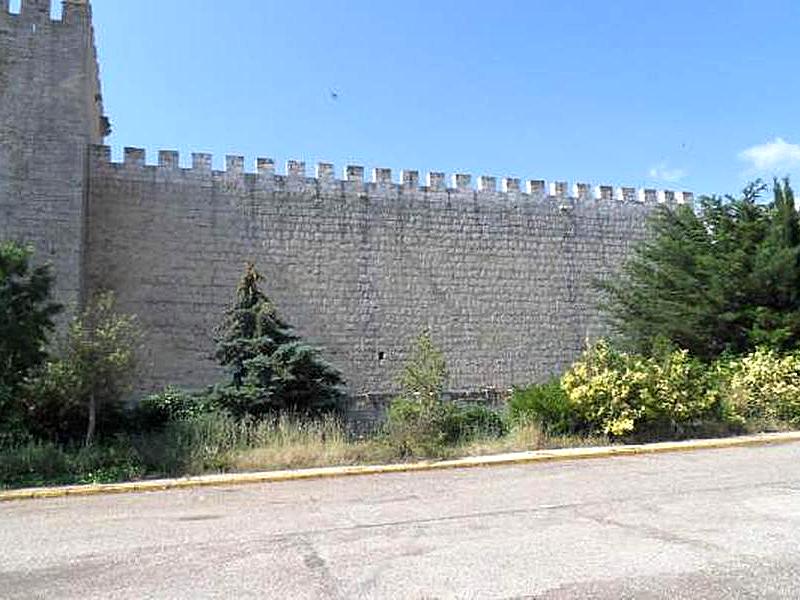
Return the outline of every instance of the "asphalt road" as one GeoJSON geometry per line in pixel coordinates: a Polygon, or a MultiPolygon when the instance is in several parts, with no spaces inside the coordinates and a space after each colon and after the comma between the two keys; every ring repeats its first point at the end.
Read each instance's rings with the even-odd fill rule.
{"type": "Polygon", "coordinates": [[[615,598],[800,598],[800,443],[780,446],[729,449],[507,467],[371,476],[152,493],[13,502],[0,505],[0,598],[615,598]]]}

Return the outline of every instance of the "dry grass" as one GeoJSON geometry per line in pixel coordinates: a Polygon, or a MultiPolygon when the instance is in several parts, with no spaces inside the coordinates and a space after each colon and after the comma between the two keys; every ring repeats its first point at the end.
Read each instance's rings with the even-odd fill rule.
{"type": "Polygon", "coordinates": [[[246,447],[234,449],[226,458],[226,463],[231,470],[244,471],[253,470],[363,464],[396,460],[397,456],[391,446],[378,439],[354,440],[349,438],[340,423],[333,419],[324,419],[320,421],[311,421],[282,417],[275,423],[256,425],[251,433],[246,447]]]}
{"type": "Polygon", "coordinates": [[[395,460],[397,456],[388,445],[381,444],[376,441],[359,441],[342,443],[312,439],[307,443],[297,440],[287,443],[266,445],[235,451],[229,455],[226,461],[230,469],[236,471],[268,470],[286,468],[305,468],[310,467],[380,463],[395,460]]]}
{"type": "Polygon", "coordinates": [[[553,448],[580,447],[610,444],[608,438],[600,436],[554,436],[546,434],[538,423],[523,424],[514,428],[507,435],[497,438],[480,438],[458,445],[441,447],[434,455],[410,457],[403,457],[389,441],[378,437],[362,440],[350,440],[336,421],[306,422],[282,418],[276,425],[258,425],[247,447],[234,449],[226,457],[225,462],[230,470],[243,471],[363,464],[377,464],[407,460],[429,458],[441,459],[553,448]]]}
{"type": "Polygon", "coordinates": [[[498,438],[484,438],[475,440],[453,449],[455,455],[474,456],[534,450],[574,447],[603,446],[612,444],[610,440],[604,436],[570,435],[551,435],[545,432],[539,423],[532,422],[521,424],[513,428],[508,435],[498,438]]]}

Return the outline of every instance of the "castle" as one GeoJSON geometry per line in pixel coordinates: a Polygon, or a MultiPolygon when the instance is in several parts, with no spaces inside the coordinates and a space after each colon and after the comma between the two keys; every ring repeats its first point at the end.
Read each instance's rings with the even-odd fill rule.
{"type": "Polygon", "coordinates": [[[35,245],[38,259],[54,264],[58,300],[79,307],[97,289],[115,290],[121,310],[138,315],[147,340],[141,375],[141,392],[171,383],[197,388],[220,376],[211,358],[213,328],[229,303],[245,262],[254,261],[265,276],[266,290],[284,317],[302,335],[324,349],[325,357],[342,370],[352,394],[391,391],[411,339],[427,326],[447,357],[453,389],[507,388],[558,373],[578,355],[588,340],[604,333],[592,282],[615,271],[634,243],[643,238],[646,215],[659,203],[692,202],[692,194],[554,182],[508,178],[478,177],[474,187],[471,175],[430,172],[422,182],[417,171],[402,171],[397,179],[389,169],[376,168],[367,182],[362,166],[347,166],[340,180],[331,164],[319,163],[312,178],[303,162],[289,160],[285,173],[278,173],[272,160],[260,157],[251,173],[240,156],[227,156],[225,171],[213,171],[209,154],[192,154],[190,168],[183,167],[176,152],[160,151],[155,165],[148,164],[144,151],[126,147],[122,164],[111,162],[109,147],[103,146],[105,126],[89,0],[64,0],[61,20],[50,19],[50,0],[22,0],[20,14],[9,13],[9,0],[0,0],[0,239],[16,239],[35,245]]]}

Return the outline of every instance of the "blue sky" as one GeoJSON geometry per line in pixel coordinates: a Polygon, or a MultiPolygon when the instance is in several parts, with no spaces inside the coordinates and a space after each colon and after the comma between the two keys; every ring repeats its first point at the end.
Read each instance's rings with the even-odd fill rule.
{"type": "Polygon", "coordinates": [[[383,1],[159,0],[93,0],[106,107],[115,131],[108,141],[117,160],[124,145],[145,147],[152,163],[159,148],[180,150],[182,164],[188,165],[191,151],[212,151],[216,168],[222,168],[225,154],[244,154],[250,171],[256,156],[274,157],[280,166],[288,159],[305,160],[310,174],[316,161],[334,162],[338,174],[346,164],[393,168],[396,179],[401,169],[586,182],[725,193],[738,191],[750,177],[800,173],[800,68],[800,1],[676,1],[562,2],[383,1]]]}

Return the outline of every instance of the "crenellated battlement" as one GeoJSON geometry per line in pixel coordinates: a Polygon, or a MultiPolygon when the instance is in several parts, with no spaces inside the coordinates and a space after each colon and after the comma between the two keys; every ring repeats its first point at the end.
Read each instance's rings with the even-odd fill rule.
{"type": "Polygon", "coordinates": [[[57,19],[51,18],[53,0],[21,0],[19,13],[13,13],[10,9],[10,0],[0,0],[0,21],[5,20],[22,25],[34,25],[38,26],[59,25],[86,24],[91,22],[91,7],[88,0],[62,0],[61,18],[57,19]]]}
{"type": "MultiPolygon", "coordinates": [[[[0,0],[0,33],[7,32],[10,48],[26,48],[30,59],[40,62],[52,52],[61,54],[61,60],[82,69],[87,76],[90,89],[83,100],[87,109],[97,115],[92,118],[92,141],[100,141],[110,130],[110,123],[104,115],[99,66],[92,23],[92,10],[90,0],[62,0],[61,18],[51,18],[52,0],[21,0],[19,12],[15,13],[10,11],[10,0],[0,0]]],[[[64,72],[55,71],[53,77],[65,76],[64,72]]]]}
{"type": "Polygon", "coordinates": [[[678,205],[694,203],[693,193],[687,191],[659,190],[649,188],[619,187],[578,182],[571,185],[564,181],[527,180],[524,186],[519,178],[506,177],[501,179],[498,192],[498,178],[491,176],[478,176],[474,186],[472,174],[453,173],[448,187],[446,174],[442,172],[428,172],[424,178],[425,184],[420,186],[419,170],[402,170],[396,182],[390,168],[374,168],[369,179],[365,181],[365,167],[358,165],[348,165],[343,168],[341,180],[336,178],[334,165],[326,162],[317,163],[314,177],[307,175],[305,161],[288,160],[283,175],[276,172],[274,159],[257,157],[254,171],[246,171],[244,157],[236,155],[226,155],[225,170],[212,170],[212,155],[207,153],[192,153],[191,167],[181,168],[179,152],[161,149],[156,164],[147,164],[145,149],[125,147],[121,164],[111,161],[111,148],[107,146],[92,146],[93,165],[97,168],[113,168],[133,173],[139,172],[167,178],[181,177],[188,180],[215,179],[240,186],[244,189],[306,192],[316,190],[327,193],[386,196],[399,196],[414,191],[447,194],[454,197],[472,197],[496,200],[509,199],[524,199],[581,202],[598,202],[678,205]]]}

